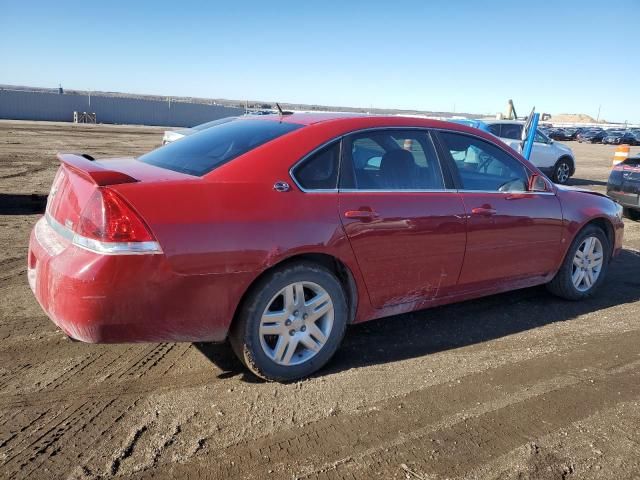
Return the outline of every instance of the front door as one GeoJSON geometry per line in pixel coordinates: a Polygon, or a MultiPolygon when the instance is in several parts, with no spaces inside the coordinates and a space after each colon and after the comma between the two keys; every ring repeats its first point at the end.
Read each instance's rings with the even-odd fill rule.
{"type": "Polygon", "coordinates": [[[466,227],[465,210],[461,197],[457,192],[446,189],[442,174],[429,133],[424,130],[402,130],[388,129],[355,134],[346,138],[343,144],[343,155],[339,196],[339,210],[344,228],[361,269],[372,304],[377,308],[418,302],[447,294],[456,284],[462,265],[466,241],[466,227]]]}
{"type": "Polygon", "coordinates": [[[464,202],[468,221],[467,247],[459,284],[461,290],[475,290],[490,289],[503,282],[516,283],[520,280],[526,282],[546,275],[556,269],[561,255],[562,215],[559,200],[552,192],[528,192],[528,172],[523,163],[503,149],[475,136],[450,132],[439,132],[438,137],[441,148],[458,186],[464,202]]]}

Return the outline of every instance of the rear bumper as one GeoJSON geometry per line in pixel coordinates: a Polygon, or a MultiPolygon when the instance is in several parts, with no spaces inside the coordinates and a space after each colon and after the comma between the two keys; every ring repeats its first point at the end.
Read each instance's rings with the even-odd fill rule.
{"type": "Polygon", "coordinates": [[[636,209],[640,209],[640,195],[633,193],[628,193],[619,191],[607,190],[607,195],[612,199],[624,207],[636,209]]]}
{"type": "Polygon", "coordinates": [[[28,277],[30,286],[42,308],[55,324],[71,337],[84,342],[95,343],[199,341],[221,341],[225,338],[239,299],[251,280],[246,273],[199,275],[180,275],[173,271],[164,255],[103,255],[77,247],[55,232],[42,217],[31,232],[28,260],[28,277]]]}

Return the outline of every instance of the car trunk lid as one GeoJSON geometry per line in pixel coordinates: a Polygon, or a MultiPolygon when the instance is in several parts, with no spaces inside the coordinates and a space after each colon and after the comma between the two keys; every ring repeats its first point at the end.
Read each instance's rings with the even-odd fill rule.
{"type": "Polygon", "coordinates": [[[96,161],[88,155],[72,154],[58,154],[57,157],[61,163],[49,194],[46,211],[48,219],[52,219],[68,229],[73,230],[85,206],[97,188],[120,184],[176,180],[184,178],[194,178],[188,175],[164,169],[140,162],[132,158],[121,158],[96,161]]]}

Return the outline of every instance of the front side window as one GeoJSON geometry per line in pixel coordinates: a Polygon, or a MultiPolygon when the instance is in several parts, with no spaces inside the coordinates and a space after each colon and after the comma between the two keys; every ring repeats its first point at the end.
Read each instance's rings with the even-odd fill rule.
{"type": "Polygon", "coordinates": [[[167,169],[198,176],[204,175],[219,166],[259,146],[303,126],[298,124],[267,120],[242,120],[230,121],[214,126],[152,151],[138,158],[139,161],[167,169]]]}
{"type": "Polygon", "coordinates": [[[444,188],[443,178],[430,137],[427,132],[418,130],[377,130],[353,135],[345,141],[344,155],[345,160],[341,184],[342,189],[375,190],[439,190],[444,188]]]}
{"type": "Polygon", "coordinates": [[[528,176],[524,167],[521,163],[496,146],[479,138],[461,134],[446,132],[440,132],[439,136],[446,150],[451,156],[452,163],[455,167],[463,190],[506,192],[521,192],[527,190],[528,176]]]}
{"type": "Polygon", "coordinates": [[[543,143],[549,143],[549,140],[547,136],[543,134],[540,130],[537,130],[535,135],[534,142],[543,143]]]}
{"type": "Polygon", "coordinates": [[[294,169],[293,175],[301,187],[307,190],[331,190],[337,188],[340,148],[340,142],[337,141],[322,148],[310,156],[294,169]]]}

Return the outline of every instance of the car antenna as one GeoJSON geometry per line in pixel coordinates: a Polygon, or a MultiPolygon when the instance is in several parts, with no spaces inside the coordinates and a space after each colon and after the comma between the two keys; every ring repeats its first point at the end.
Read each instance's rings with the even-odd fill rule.
{"type": "Polygon", "coordinates": [[[286,115],[290,115],[294,113],[290,111],[284,111],[281,107],[278,102],[276,102],[276,106],[279,113],[279,115],[283,116],[286,115]]]}

